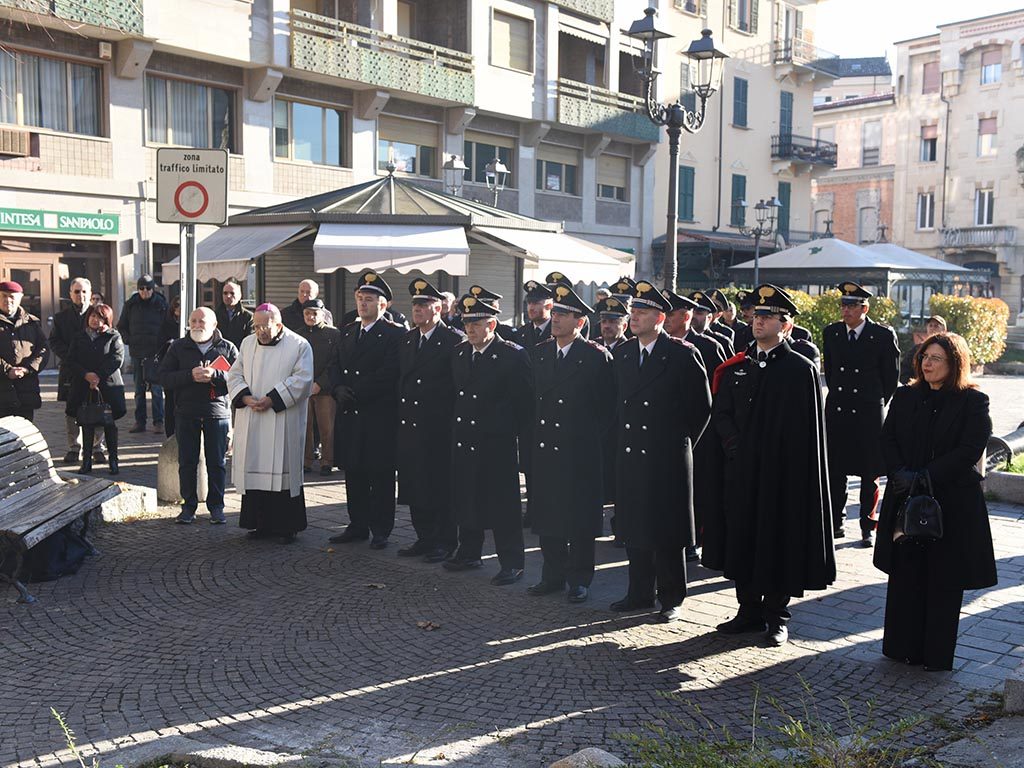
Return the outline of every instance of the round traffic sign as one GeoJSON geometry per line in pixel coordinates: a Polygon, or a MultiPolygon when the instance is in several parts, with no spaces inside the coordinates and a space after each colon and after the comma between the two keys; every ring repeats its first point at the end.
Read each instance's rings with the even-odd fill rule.
{"type": "Polygon", "coordinates": [[[178,186],[174,195],[174,202],[176,210],[182,215],[189,218],[197,218],[205,212],[209,204],[209,194],[203,185],[196,181],[186,181],[178,186]]]}

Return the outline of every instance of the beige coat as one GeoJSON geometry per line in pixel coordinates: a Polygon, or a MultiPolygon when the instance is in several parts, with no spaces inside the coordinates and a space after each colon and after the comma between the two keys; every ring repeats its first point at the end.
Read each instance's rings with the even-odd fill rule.
{"type": "Polygon", "coordinates": [[[285,406],[284,411],[267,410],[260,413],[246,407],[236,411],[233,445],[232,477],[238,492],[243,494],[250,490],[277,492],[287,489],[292,497],[298,496],[303,486],[303,461],[307,416],[307,404],[313,379],[313,356],[311,347],[305,340],[285,328],[282,337],[275,345],[259,345],[255,333],[243,339],[238,357],[227,375],[229,397],[233,401],[246,389],[258,399],[275,391],[285,406]]]}

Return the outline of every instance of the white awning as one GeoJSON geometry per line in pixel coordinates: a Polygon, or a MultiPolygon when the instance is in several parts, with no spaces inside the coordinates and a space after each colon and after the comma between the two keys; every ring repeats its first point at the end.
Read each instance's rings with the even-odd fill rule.
{"type": "Polygon", "coordinates": [[[417,270],[428,274],[439,270],[453,276],[465,276],[469,272],[469,248],[463,227],[441,226],[365,224],[326,224],[321,224],[313,246],[315,272],[328,273],[341,269],[356,272],[371,269],[378,271],[393,269],[401,273],[417,270]]]}
{"type": "Polygon", "coordinates": [[[631,254],[561,233],[486,227],[476,227],[473,231],[478,231],[485,236],[524,252],[532,259],[537,261],[536,269],[540,275],[559,270],[575,282],[602,284],[612,284],[624,274],[632,274],[634,258],[631,254]]]}
{"type": "MultiPolygon", "coordinates": [[[[196,247],[198,281],[203,282],[213,279],[221,282],[245,279],[251,261],[292,239],[310,225],[303,223],[299,224],[251,225],[224,226],[198,243],[196,247]]],[[[180,256],[163,265],[162,284],[167,285],[180,279],[180,256]]]]}
{"type": "Polygon", "coordinates": [[[609,38],[609,26],[603,22],[593,21],[564,12],[559,12],[559,31],[601,46],[607,46],[609,38]]]}

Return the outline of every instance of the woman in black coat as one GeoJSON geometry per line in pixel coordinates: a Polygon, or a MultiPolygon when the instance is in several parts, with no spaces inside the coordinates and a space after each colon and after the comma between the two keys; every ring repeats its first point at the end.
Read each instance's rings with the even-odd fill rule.
{"type": "MultiPolygon", "coordinates": [[[[80,406],[97,391],[104,401],[111,406],[113,421],[103,427],[108,448],[109,470],[111,475],[119,474],[117,420],[126,414],[124,385],[120,370],[124,357],[124,344],[118,331],[112,328],[113,309],[105,303],[89,307],[85,314],[85,329],[72,340],[65,362],[71,381],[66,413],[75,417],[80,406]]],[[[83,445],[92,445],[96,426],[83,426],[83,445]]],[[[92,452],[84,451],[81,473],[92,472],[92,452]]]]}
{"type": "Polygon", "coordinates": [[[970,379],[970,357],[965,341],[957,334],[939,333],[926,338],[914,360],[915,376],[909,386],[897,389],[882,430],[882,448],[888,479],[880,517],[874,565],[889,575],[883,644],[883,655],[910,664],[923,664],[926,670],[951,670],[964,590],[990,587],[998,583],[988,514],[977,466],[992,431],[988,399],[970,379]],[[943,511],[943,537],[928,543],[894,540],[897,514],[917,478],[930,480],[932,493],[943,511]]]}

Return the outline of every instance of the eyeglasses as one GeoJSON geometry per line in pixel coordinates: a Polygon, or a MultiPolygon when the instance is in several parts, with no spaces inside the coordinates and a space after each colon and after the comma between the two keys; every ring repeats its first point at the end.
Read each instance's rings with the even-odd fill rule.
{"type": "Polygon", "coordinates": [[[258,324],[253,326],[255,331],[267,331],[272,330],[274,326],[268,325],[260,325],[258,324]]]}
{"type": "Polygon", "coordinates": [[[943,364],[948,362],[948,359],[946,357],[937,355],[921,355],[919,359],[923,362],[927,361],[933,364],[943,364]]]}
{"type": "Polygon", "coordinates": [[[141,286],[136,289],[140,292],[145,291],[153,291],[154,289],[153,287],[141,286]]]}

